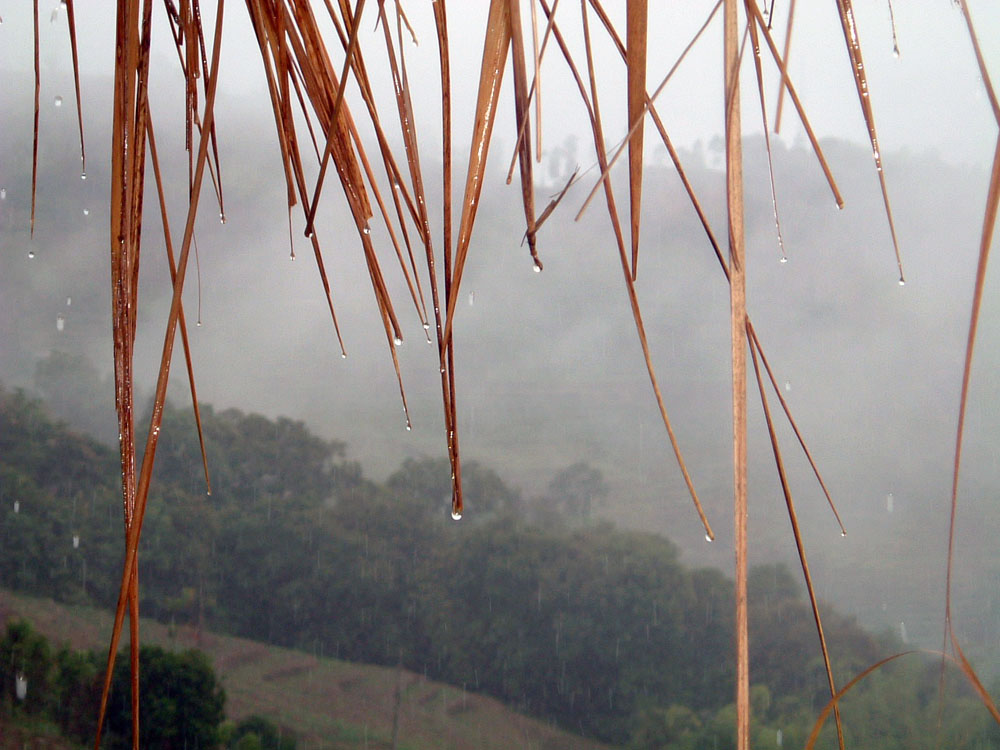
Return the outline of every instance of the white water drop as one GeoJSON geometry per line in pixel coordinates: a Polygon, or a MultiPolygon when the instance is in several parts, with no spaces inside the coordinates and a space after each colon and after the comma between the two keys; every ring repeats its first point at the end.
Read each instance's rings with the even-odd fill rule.
{"type": "Polygon", "coordinates": [[[452,519],[456,521],[461,520],[462,516],[462,512],[455,510],[453,510],[451,514],[452,519]]]}
{"type": "Polygon", "coordinates": [[[57,107],[61,107],[63,102],[63,101],[62,97],[57,95],[54,99],[54,106],[57,107]]]}
{"type": "Polygon", "coordinates": [[[224,225],[228,222],[224,213],[220,212],[219,216],[220,218],[220,223],[224,225]]]}
{"type": "Polygon", "coordinates": [[[423,325],[423,329],[426,331],[430,329],[430,324],[428,323],[424,323],[423,325]]]}
{"type": "Polygon", "coordinates": [[[536,262],[533,267],[534,272],[539,274],[542,270],[541,266],[536,262]]]}
{"type": "Polygon", "coordinates": [[[371,227],[367,224],[366,223],[362,229],[363,234],[366,235],[370,235],[371,231],[371,227]]]}
{"type": "Polygon", "coordinates": [[[343,352],[342,353],[341,355],[342,359],[346,359],[347,358],[347,354],[343,352]]]}
{"type": "Polygon", "coordinates": [[[57,331],[62,332],[65,327],[65,318],[63,315],[59,314],[56,319],[56,325],[57,331]]]}
{"type": "Polygon", "coordinates": [[[892,492],[889,492],[886,497],[886,510],[888,513],[892,513],[894,509],[894,496],[892,492]]]}
{"type": "Polygon", "coordinates": [[[29,259],[33,259],[35,258],[35,254],[34,250],[29,250],[28,253],[28,257],[29,259]]]}
{"type": "Polygon", "coordinates": [[[709,533],[705,533],[705,541],[710,543],[714,541],[714,539],[709,533]]]}
{"type": "Polygon", "coordinates": [[[6,188],[0,188],[0,200],[6,200],[7,193],[6,188]]]}
{"type": "Polygon", "coordinates": [[[84,181],[87,180],[87,176],[86,172],[81,172],[81,174],[80,179],[84,181]]]}
{"type": "Polygon", "coordinates": [[[842,530],[841,533],[841,537],[843,538],[847,536],[847,534],[846,530],[842,530]]]}
{"type": "Polygon", "coordinates": [[[900,287],[905,286],[906,283],[904,278],[901,277],[898,282],[898,284],[900,287]]]}
{"type": "Polygon", "coordinates": [[[398,336],[397,335],[394,339],[394,343],[397,347],[402,345],[403,341],[402,337],[398,336]]]}
{"type": "Polygon", "coordinates": [[[788,262],[788,258],[784,253],[780,258],[780,263],[784,264],[788,262]]]}
{"type": "Polygon", "coordinates": [[[83,215],[85,216],[89,216],[90,212],[91,211],[87,208],[84,208],[83,211],[83,215]]]}

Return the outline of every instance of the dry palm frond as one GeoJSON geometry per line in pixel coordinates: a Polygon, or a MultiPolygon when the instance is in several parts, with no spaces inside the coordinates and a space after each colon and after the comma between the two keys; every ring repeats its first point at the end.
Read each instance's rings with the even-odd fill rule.
{"type": "MultiPolygon", "coordinates": [[[[407,403],[397,352],[404,333],[371,232],[376,216],[384,224],[410,298],[426,333],[434,324],[456,519],[463,514],[454,357],[454,329],[459,293],[470,250],[508,55],[512,62],[516,142],[510,168],[519,163],[526,239],[536,270],[542,267],[536,247],[536,233],[576,179],[576,172],[539,215],[535,210],[530,111],[534,97],[536,158],[541,158],[541,68],[548,40],[555,39],[585,106],[601,174],[583,208],[602,188],[631,309],[655,399],[681,473],[709,539],[713,534],[684,461],[656,377],[635,284],[641,225],[644,129],[648,114],[669,154],[729,284],[732,370],[734,506],[736,566],[737,745],[742,750],[749,744],[749,707],[747,609],[747,350],[749,346],[768,431],[818,634],[832,697],[809,743],[830,710],[835,711],[842,746],[838,700],[862,678],[897,656],[881,661],[837,691],[805,551],[766,394],[762,366],[838,522],[839,513],[782,395],[747,313],[740,98],[740,7],[744,15],[743,41],[751,44],[767,149],[772,203],[779,247],[784,257],[764,96],[761,38],[781,76],[773,127],[779,129],[785,93],[790,97],[838,206],[844,202],[787,70],[796,2],[790,1],[782,54],[772,37],[773,3],[766,20],[755,0],[719,0],[694,38],[652,95],[647,91],[648,0],[626,1],[624,41],[599,0],[581,0],[586,81],[554,17],[558,2],[539,1],[547,21],[540,40],[535,0],[529,0],[532,50],[528,59],[520,0],[491,0],[484,37],[467,172],[457,231],[453,227],[451,61],[445,0],[433,0],[440,70],[443,206],[441,259],[436,256],[404,46],[404,29],[417,42],[400,0],[394,0],[395,25],[383,0],[376,0],[406,162],[394,153],[368,75],[361,29],[366,0],[325,0],[323,5],[345,55],[335,63],[310,0],[245,0],[261,55],[286,185],[290,238],[293,206],[300,206],[342,355],[346,355],[319,236],[318,206],[329,167],[335,170],[357,232],[409,426],[407,403]],[[724,92],[728,255],[717,241],[654,103],[682,59],[709,26],[720,6],[723,10],[724,92]],[[590,18],[597,17],[627,67],[627,132],[617,153],[607,154],[590,18]],[[385,200],[346,94],[349,86],[359,94],[389,186],[391,201],[385,200]],[[629,237],[626,241],[609,173],[627,147],[629,164],[629,237]],[[428,310],[410,234],[423,244],[432,314],[428,310]],[[302,152],[311,142],[319,174],[310,190],[302,152]]],[[[118,2],[115,70],[110,235],[116,406],[118,414],[126,543],[123,569],[101,705],[102,718],[125,615],[129,613],[133,705],[138,706],[138,551],[177,328],[181,333],[206,477],[208,470],[181,297],[206,170],[224,221],[225,213],[214,113],[223,21],[223,0],[218,0],[212,46],[207,45],[199,0],[165,0],[168,21],[185,83],[185,138],[188,155],[187,213],[179,255],[175,258],[147,93],[153,0],[118,2]],[[133,379],[146,156],[153,166],[173,289],[151,419],[138,472],[133,379]]],[[[944,636],[961,670],[998,723],[1000,716],[965,657],[951,625],[952,560],[963,430],[988,256],[1000,202],[1000,142],[998,138],[984,216],[966,352],[953,467],[944,636]]],[[[903,270],[851,0],[837,0],[839,19],[877,172],[901,283],[903,270]]],[[[34,137],[32,155],[31,230],[35,227],[40,89],[38,2],[34,0],[34,137]]],[[[86,168],[74,3],[66,1],[84,172],[86,168]]],[[[1000,109],[966,4],[959,2],[997,125],[1000,109]]],[[[138,714],[133,717],[133,742],[138,743],[138,714]]]]}

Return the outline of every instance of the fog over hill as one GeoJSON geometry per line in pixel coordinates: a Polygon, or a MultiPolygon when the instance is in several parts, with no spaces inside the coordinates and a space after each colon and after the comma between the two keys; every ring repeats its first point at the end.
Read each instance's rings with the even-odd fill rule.
{"type": "MultiPolygon", "coordinates": [[[[964,348],[987,177],[986,169],[950,166],[933,154],[887,152],[883,155],[908,282],[900,288],[871,153],[855,145],[827,140],[824,147],[847,204],[839,211],[807,146],[777,147],[774,166],[787,262],[780,264],[762,141],[746,143],[748,306],[769,360],[842,514],[849,536],[841,534],[784,421],[780,435],[819,593],[871,625],[905,626],[911,640],[939,646],[951,464],[964,348]]],[[[460,439],[464,455],[488,464],[530,498],[560,469],[582,459],[602,471],[612,490],[602,513],[623,526],[661,531],[678,544],[688,560],[731,568],[731,477],[728,291],[720,268],[675,174],[660,157],[647,170],[638,289],[661,386],[686,459],[719,541],[706,545],[659,419],[632,321],[610,225],[600,199],[575,223],[572,218],[596,176],[590,171],[538,234],[545,272],[535,275],[525,246],[518,188],[503,186],[504,148],[496,147],[468,262],[455,334],[460,439]]],[[[321,436],[344,440],[369,474],[383,478],[407,457],[445,454],[436,357],[408,300],[385,232],[374,235],[407,337],[399,352],[414,428],[407,432],[392,367],[356,235],[331,184],[317,225],[349,357],[342,360],[297,208],[291,230],[298,260],[289,263],[289,228],[272,123],[232,102],[222,102],[219,117],[227,224],[206,201],[197,228],[199,274],[193,260],[184,294],[200,398],[214,405],[302,419],[321,436]]],[[[107,133],[88,121],[89,180],[80,181],[71,106],[43,117],[36,232],[29,240],[30,114],[26,103],[4,117],[4,128],[20,136],[0,140],[0,346],[0,378],[8,385],[32,386],[35,362],[54,349],[86,354],[104,375],[111,370],[107,234],[107,133]]],[[[1000,363],[1000,285],[994,272],[988,279],[972,386],[961,497],[957,585],[963,610],[956,626],[980,643],[996,636],[997,518],[1000,363]]],[[[751,561],[790,560],[795,552],[756,391],[751,380],[751,561]]],[[[143,392],[148,392],[158,363],[170,291],[152,181],[147,192],[137,360],[143,392]]],[[[718,236],[724,237],[723,177],[718,142],[709,141],[682,155],[718,236]]],[[[157,131],[169,183],[184,185],[186,165],[177,123],[164,118],[157,131]]],[[[538,192],[540,206],[576,165],[571,140],[550,151],[538,192]]],[[[189,398],[177,347],[170,397],[178,405],[189,398]]],[[[425,154],[424,171],[430,193],[440,189],[434,160],[425,154]]],[[[182,205],[174,202],[170,219],[175,233],[183,225],[182,205]]],[[[574,147],[584,169],[592,162],[582,141],[574,147]]],[[[89,111],[110,111],[97,96],[89,111]]]]}

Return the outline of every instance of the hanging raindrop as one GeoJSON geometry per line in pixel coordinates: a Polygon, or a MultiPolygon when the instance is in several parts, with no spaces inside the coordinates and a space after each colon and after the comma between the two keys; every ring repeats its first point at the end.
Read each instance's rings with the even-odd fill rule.
{"type": "Polygon", "coordinates": [[[61,107],[63,102],[63,101],[62,97],[57,95],[54,99],[54,106],[57,107],[61,107]]]}
{"type": "Polygon", "coordinates": [[[35,258],[35,254],[34,250],[29,250],[28,253],[28,257],[29,259],[33,259],[35,258]]]}
{"type": "Polygon", "coordinates": [[[86,172],[81,172],[81,174],[80,179],[85,181],[87,178],[87,176],[86,172]]]}
{"type": "Polygon", "coordinates": [[[709,533],[705,533],[705,541],[710,543],[714,541],[714,537],[712,537],[709,533]]]}
{"type": "Polygon", "coordinates": [[[397,347],[402,345],[403,341],[402,337],[397,335],[394,339],[394,343],[397,347]]]}
{"type": "Polygon", "coordinates": [[[453,510],[451,514],[452,519],[456,521],[461,520],[462,516],[462,513],[456,510],[453,510]]]}
{"type": "Polygon", "coordinates": [[[89,216],[90,212],[88,208],[84,208],[83,211],[83,215],[85,216],[89,216]]]}
{"type": "Polygon", "coordinates": [[[62,332],[65,327],[65,318],[62,314],[58,314],[56,320],[56,325],[57,331],[62,332]]]}

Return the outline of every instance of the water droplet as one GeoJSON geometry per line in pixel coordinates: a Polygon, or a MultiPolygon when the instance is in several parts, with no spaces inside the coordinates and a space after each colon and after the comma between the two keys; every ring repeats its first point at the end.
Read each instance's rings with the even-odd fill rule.
{"type": "Polygon", "coordinates": [[[894,509],[894,496],[892,492],[889,492],[886,497],[886,509],[888,513],[892,513],[894,509]]]}
{"type": "Polygon", "coordinates": [[[74,535],[72,539],[74,549],[79,549],[80,539],[79,535],[74,535]]]}
{"type": "Polygon", "coordinates": [[[900,56],[900,51],[898,45],[894,45],[892,52],[894,58],[898,59],[900,56]]]}
{"type": "Polygon", "coordinates": [[[196,327],[200,327],[202,326],[202,322],[200,319],[196,321],[196,327]]]}
{"type": "Polygon", "coordinates": [[[87,208],[84,208],[83,211],[83,215],[85,216],[89,216],[90,212],[91,211],[87,208]]]}
{"type": "Polygon", "coordinates": [[[85,181],[87,178],[87,176],[86,172],[81,172],[81,174],[80,179],[85,181]]]}
{"type": "Polygon", "coordinates": [[[0,188],[0,200],[6,200],[7,193],[6,188],[0,188]]]}
{"type": "Polygon", "coordinates": [[[453,510],[451,514],[452,519],[456,521],[461,520],[462,516],[462,512],[455,510],[453,510]]]}
{"type": "Polygon", "coordinates": [[[792,387],[790,381],[785,381],[784,388],[786,392],[787,392],[791,391],[792,387]]]}
{"type": "Polygon", "coordinates": [[[343,352],[342,353],[341,355],[342,359],[346,359],[347,358],[347,354],[343,352]]]}
{"type": "Polygon", "coordinates": [[[394,343],[397,347],[402,345],[403,341],[402,337],[397,335],[394,339],[394,343]]]}
{"type": "Polygon", "coordinates": [[[780,263],[784,264],[788,262],[788,257],[784,254],[783,253],[780,259],[780,263]]]}
{"type": "Polygon", "coordinates": [[[371,227],[367,224],[366,223],[362,229],[363,234],[366,235],[370,235],[371,231],[371,227]]]}
{"type": "Polygon", "coordinates": [[[541,265],[536,262],[534,263],[533,269],[535,273],[539,273],[543,270],[542,269],[541,265]]]}
{"type": "Polygon", "coordinates": [[[705,536],[705,540],[710,543],[714,541],[714,537],[712,536],[708,533],[706,533],[705,536]]]}
{"type": "Polygon", "coordinates": [[[406,429],[407,431],[411,431],[412,429],[412,427],[411,423],[408,422],[406,425],[406,429]]]}
{"type": "Polygon", "coordinates": [[[224,213],[220,212],[220,216],[219,214],[221,224],[225,225],[227,221],[226,217],[224,213]]]}
{"type": "Polygon", "coordinates": [[[35,258],[35,254],[34,250],[29,250],[28,254],[28,258],[30,259],[34,259],[35,258]]]}
{"type": "Polygon", "coordinates": [[[847,534],[846,530],[842,530],[841,532],[841,536],[842,538],[847,536],[847,534]]]}
{"type": "Polygon", "coordinates": [[[72,297],[67,297],[66,300],[66,306],[68,307],[72,305],[72,297]]]}
{"type": "Polygon", "coordinates": [[[898,284],[900,287],[905,286],[906,283],[904,278],[900,277],[898,284]]]}
{"type": "Polygon", "coordinates": [[[62,332],[65,326],[65,317],[61,314],[57,316],[56,321],[56,325],[57,331],[62,332]]]}
{"type": "Polygon", "coordinates": [[[313,229],[307,228],[305,232],[305,237],[309,239],[312,239],[314,235],[314,231],[312,230],[313,229]]]}
{"type": "Polygon", "coordinates": [[[61,96],[56,96],[54,99],[54,106],[57,107],[61,107],[63,102],[63,100],[61,96]]]}

